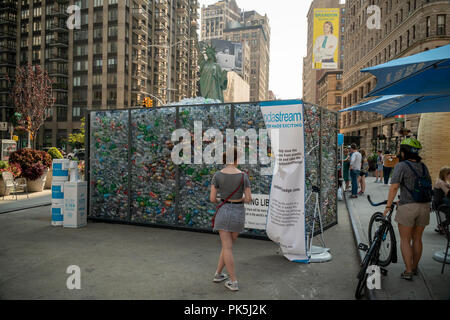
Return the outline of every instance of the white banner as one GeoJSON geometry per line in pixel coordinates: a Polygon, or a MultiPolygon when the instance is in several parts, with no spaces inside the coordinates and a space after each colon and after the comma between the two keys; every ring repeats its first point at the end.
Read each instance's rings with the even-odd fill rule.
{"type": "Polygon", "coordinates": [[[266,228],[267,215],[269,204],[269,195],[259,194],[252,194],[252,202],[248,204],[245,204],[245,228],[250,229],[265,230],[266,228]]]}
{"type": "Polygon", "coordinates": [[[266,228],[266,233],[271,240],[280,245],[283,255],[291,261],[305,263],[309,262],[306,248],[305,223],[305,158],[303,116],[303,105],[301,100],[293,100],[289,101],[276,101],[259,103],[271,140],[272,152],[275,156],[275,164],[270,194],[266,228]]]}

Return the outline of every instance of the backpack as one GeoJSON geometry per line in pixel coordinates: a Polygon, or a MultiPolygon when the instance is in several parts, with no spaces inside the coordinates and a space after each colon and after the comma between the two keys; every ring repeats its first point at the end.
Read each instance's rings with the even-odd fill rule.
{"type": "Polygon", "coordinates": [[[433,193],[432,187],[432,183],[427,170],[424,164],[422,162],[422,168],[423,176],[419,176],[419,175],[409,163],[408,161],[404,161],[414,173],[416,177],[413,190],[408,189],[405,185],[406,190],[408,190],[412,196],[415,202],[424,203],[431,202],[433,193]]]}

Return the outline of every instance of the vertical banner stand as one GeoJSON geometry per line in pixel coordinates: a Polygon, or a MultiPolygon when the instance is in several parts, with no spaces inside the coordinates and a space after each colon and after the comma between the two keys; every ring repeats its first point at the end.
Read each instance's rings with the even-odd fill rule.
{"type": "Polygon", "coordinates": [[[307,251],[310,255],[310,263],[316,263],[327,262],[332,260],[332,256],[329,252],[329,248],[326,248],[325,242],[323,236],[323,226],[320,212],[319,199],[320,190],[317,186],[313,186],[313,191],[316,195],[315,210],[314,209],[313,223],[310,232],[307,237],[311,240],[309,242],[308,240],[309,248],[307,251]],[[324,247],[314,246],[312,244],[314,235],[314,231],[315,223],[318,218],[320,229],[321,242],[324,247]]]}

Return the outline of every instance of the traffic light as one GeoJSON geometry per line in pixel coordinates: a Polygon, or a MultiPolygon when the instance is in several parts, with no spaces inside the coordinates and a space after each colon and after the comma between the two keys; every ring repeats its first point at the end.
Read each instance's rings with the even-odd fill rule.
{"type": "Polygon", "coordinates": [[[147,97],[145,99],[144,97],[143,103],[143,107],[146,108],[152,108],[153,106],[153,100],[152,102],[151,98],[147,97]]]}

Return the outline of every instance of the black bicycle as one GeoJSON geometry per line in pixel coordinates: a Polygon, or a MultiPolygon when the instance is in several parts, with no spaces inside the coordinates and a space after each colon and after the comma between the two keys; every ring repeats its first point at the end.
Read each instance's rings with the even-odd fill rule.
{"type": "MultiPolygon", "coordinates": [[[[354,297],[357,299],[361,298],[368,277],[367,268],[372,265],[380,266],[381,273],[387,276],[387,270],[383,268],[389,265],[391,262],[396,263],[397,261],[397,251],[395,234],[391,222],[391,217],[393,212],[397,205],[394,202],[389,213],[385,218],[382,212],[376,212],[371,218],[369,225],[369,231],[368,235],[369,239],[369,246],[362,243],[359,244],[358,249],[367,252],[361,264],[361,268],[357,277],[359,280],[354,297]]],[[[387,200],[376,204],[371,201],[370,196],[368,196],[369,203],[373,206],[379,206],[387,204],[387,200]]]]}

